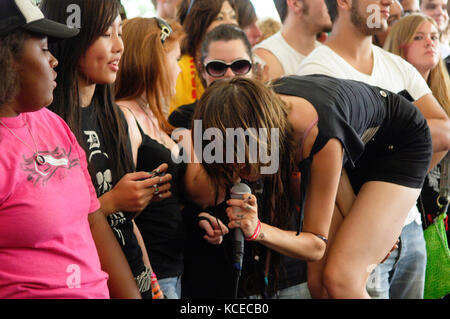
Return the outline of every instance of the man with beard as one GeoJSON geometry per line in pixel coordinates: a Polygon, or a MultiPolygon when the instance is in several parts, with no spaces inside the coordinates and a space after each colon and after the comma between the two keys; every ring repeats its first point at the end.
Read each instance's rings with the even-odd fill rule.
{"type": "Polygon", "coordinates": [[[323,0],[273,0],[283,25],[280,31],[255,46],[254,53],[265,62],[268,67],[268,75],[269,79],[274,79],[283,75],[294,74],[303,59],[320,44],[316,39],[317,33],[329,31],[331,27],[331,22],[325,5],[323,0]]]}
{"type": "MultiPolygon", "coordinates": [[[[387,29],[387,21],[390,15],[390,10],[393,0],[325,0],[333,23],[332,32],[325,44],[315,49],[302,63],[297,74],[302,75],[319,73],[339,78],[356,80],[397,93],[401,92],[412,100],[415,105],[424,105],[429,110],[442,113],[443,118],[447,118],[422,76],[413,66],[398,56],[392,54],[372,44],[374,34],[387,29]]],[[[368,272],[372,271],[367,284],[367,289],[372,298],[389,298],[393,299],[414,298],[423,298],[426,258],[425,242],[421,225],[421,219],[418,209],[414,206],[405,220],[398,247],[385,262],[373,268],[368,266],[368,272]]],[[[327,296],[321,285],[323,261],[308,265],[309,288],[313,296],[327,296]]],[[[439,150],[439,142],[448,140],[448,120],[441,126],[433,127],[433,146],[439,150]]],[[[358,168],[353,171],[348,171],[355,192],[359,191],[356,185],[358,168]]]]}

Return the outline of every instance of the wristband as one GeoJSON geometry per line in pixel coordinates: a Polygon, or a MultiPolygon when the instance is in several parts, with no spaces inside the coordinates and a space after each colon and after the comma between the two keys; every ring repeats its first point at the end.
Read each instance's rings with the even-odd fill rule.
{"type": "Polygon", "coordinates": [[[250,237],[246,238],[247,241],[252,241],[256,240],[256,239],[258,236],[260,232],[261,228],[261,223],[259,219],[258,222],[258,223],[254,232],[250,237]]]}
{"type": "Polygon", "coordinates": [[[156,274],[153,272],[152,271],[151,278],[151,285],[152,295],[152,299],[159,299],[163,296],[163,292],[162,291],[157,280],[156,274]]]}

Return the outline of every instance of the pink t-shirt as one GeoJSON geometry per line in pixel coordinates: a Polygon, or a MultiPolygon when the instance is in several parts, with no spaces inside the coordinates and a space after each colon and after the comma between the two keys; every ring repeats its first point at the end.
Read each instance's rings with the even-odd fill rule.
{"type": "Polygon", "coordinates": [[[109,298],[107,283],[107,274],[102,271],[96,247],[89,227],[88,214],[99,209],[99,203],[88,172],[85,154],[65,122],[55,114],[45,108],[36,112],[23,113],[16,117],[0,119],[16,136],[0,123],[0,298],[109,298]],[[31,130],[39,152],[46,160],[45,165],[39,165],[34,162],[35,144],[25,122],[31,130]]]}

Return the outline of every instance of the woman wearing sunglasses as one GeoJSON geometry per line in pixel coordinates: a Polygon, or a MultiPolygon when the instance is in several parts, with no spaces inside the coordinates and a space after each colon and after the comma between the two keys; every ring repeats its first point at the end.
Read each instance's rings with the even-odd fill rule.
{"type": "Polygon", "coordinates": [[[182,44],[182,55],[179,64],[181,68],[181,72],[177,80],[176,93],[172,99],[169,110],[169,114],[174,110],[180,106],[194,102],[200,98],[204,91],[204,86],[197,71],[200,66],[199,59],[199,53],[201,44],[206,34],[220,24],[233,24],[238,25],[236,12],[233,1],[223,0],[183,0],[178,11],[178,18],[186,33],[186,37],[182,44]]]}
{"type": "MultiPolygon", "coordinates": [[[[199,70],[201,78],[201,82],[204,87],[209,87],[214,81],[225,78],[229,78],[237,76],[252,77],[253,75],[252,69],[253,65],[251,46],[246,36],[245,32],[235,25],[229,24],[224,24],[216,27],[206,35],[201,47],[199,60],[200,66],[199,70]]],[[[175,127],[191,128],[191,121],[197,101],[193,103],[181,106],[169,115],[169,123],[175,127]]]]}
{"type": "MultiPolygon", "coordinates": [[[[187,231],[185,258],[185,268],[183,278],[183,297],[190,298],[232,298],[234,291],[234,280],[230,265],[231,247],[231,236],[224,236],[229,232],[226,226],[228,219],[225,210],[227,204],[223,203],[215,206],[209,207],[205,210],[194,205],[187,205],[182,213],[186,221],[187,231]],[[199,280],[204,276],[215,279],[206,281],[199,280]]],[[[311,298],[306,285],[306,262],[284,256],[273,256],[271,269],[265,267],[267,249],[259,245],[246,245],[246,256],[250,256],[244,263],[242,278],[239,290],[239,296],[246,297],[258,295],[276,298],[311,298]],[[269,277],[269,272],[271,278],[266,287],[264,277],[269,277]],[[260,257],[255,261],[254,256],[260,257]]],[[[251,46],[244,31],[234,25],[225,24],[216,27],[205,36],[200,53],[200,74],[205,87],[209,87],[217,80],[236,77],[252,78],[254,76],[251,46]]],[[[178,107],[169,117],[169,122],[176,127],[190,128],[196,103],[178,107]]],[[[255,183],[254,187],[259,188],[255,183]]]]}

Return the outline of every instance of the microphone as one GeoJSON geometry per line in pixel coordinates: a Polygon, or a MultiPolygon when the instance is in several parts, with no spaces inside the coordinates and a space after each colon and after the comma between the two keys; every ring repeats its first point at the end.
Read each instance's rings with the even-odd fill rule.
{"type": "MultiPolygon", "coordinates": [[[[244,234],[240,228],[233,229],[232,240],[233,255],[232,258],[232,265],[235,271],[236,278],[236,282],[235,297],[237,297],[237,287],[242,268],[244,252],[244,234]]],[[[230,197],[233,199],[242,199],[242,195],[247,193],[251,193],[251,190],[249,186],[243,183],[238,183],[233,186],[230,191],[230,197]]],[[[233,207],[235,213],[240,211],[240,208],[233,207]]]]}

